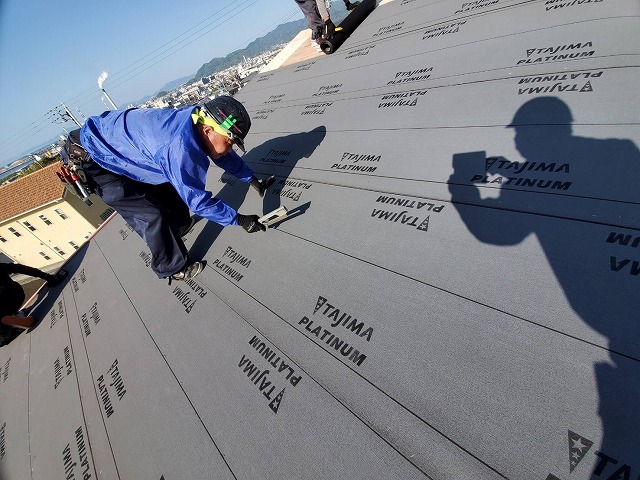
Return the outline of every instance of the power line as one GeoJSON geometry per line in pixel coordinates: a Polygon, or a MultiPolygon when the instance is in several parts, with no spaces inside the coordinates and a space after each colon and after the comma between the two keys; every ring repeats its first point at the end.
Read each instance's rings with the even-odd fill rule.
{"type": "MultiPolygon", "coordinates": [[[[199,32],[198,36],[191,36],[182,40],[137,66],[135,62],[114,75],[122,74],[126,76],[111,82],[111,88],[118,87],[182,50],[188,46],[240,14],[254,5],[261,0],[242,0],[239,6],[244,8],[225,13],[217,24],[212,24],[208,29],[199,32]],[[126,72],[128,67],[136,66],[132,71],[126,72]]],[[[276,22],[261,32],[256,35],[252,35],[250,38],[256,38],[262,34],[271,31],[276,26],[296,15],[298,10],[294,9],[276,22]]],[[[88,89],[89,95],[82,100],[78,98],[75,102],[80,102],[79,105],[84,105],[95,99],[98,95],[94,89],[88,89]]],[[[193,27],[183,34],[173,39],[172,41],[176,40],[203,23],[204,21],[193,27]]],[[[160,47],[141,59],[142,60],[161,50],[160,47]]],[[[79,97],[79,95],[67,101],[70,103],[74,98],[79,97]]],[[[169,42],[163,46],[165,46],[172,42],[169,42]]]]}
{"type": "MultiPolygon", "coordinates": [[[[240,10],[236,11],[229,17],[223,21],[198,34],[197,36],[184,39],[171,48],[177,48],[169,53],[166,53],[164,56],[158,55],[135,68],[140,69],[143,65],[151,64],[140,70],[127,73],[128,76],[124,78],[116,80],[117,83],[112,83],[110,88],[121,86],[133,78],[137,76],[182,50],[202,37],[219,27],[257,3],[262,0],[244,0],[244,3],[251,2],[240,10]]],[[[87,104],[89,100],[78,104],[82,105],[87,104]]]]}
{"type": "MultiPolygon", "coordinates": [[[[125,77],[117,79],[114,86],[113,81],[111,87],[117,87],[124,84],[145,71],[168,58],[217,28],[223,25],[261,0],[234,0],[233,2],[215,12],[208,17],[179,35],[117,72],[115,76],[121,75],[125,77]],[[208,23],[212,25],[204,31],[200,30],[197,36],[190,35],[186,38],[181,38],[203,25],[208,23]],[[219,14],[238,3],[242,9],[237,8],[232,12],[228,11],[220,16],[219,14]],[[152,63],[141,70],[142,66],[152,63]],[[208,21],[216,17],[212,23],[208,21]],[[143,62],[147,58],[152,56],[152,58],[143,62]]],[[[22,143],[34,134],[40,132],[50,125],[54,108],[1,142],[0,147],[5,150],[13,148],[22,143]]],[[[91,87],[70,98],[66,103],[74,103],[84,105],[98,98],[101,94],[98,89],[91,87]]],[[[288,20],[300,12],[295,9],[273,24],[277,26],[284,20],[288,20]]],[[[258,36],[273,29],[272,25],[258,34],[258,36]]]]}
{"type": "MultiPolygon", "coordinates": [[[[233,2],[215,12],[197,24],[191,27],[179,35],[135,61],[110,76],[116,78],[120,75],[125,75],[129,74],[128,70],[139,68],[138,64],[142,63],[143,65],[150,61],[144,61],[146,58],[151,56],[164,49],[161,53],[152,58],[160,56],[175,47],[176,45],[171,45],[175,42],[207,22],[214,17],[216,17],[214,21],[219,20],[219,14],[225,10],[238,3],[242,4],[252,0],[234,0],[233,2]]],[[[88,94],[95,98],[95,89],[91,87],[67,100],[68,103],[84,101],[80,97],[86,97],[88,94]]],[[[183,38],[177,45],[178,45],[185,40],[183,38]]],[[[228,12],[222,15],[223,18],[228,12]]],[[[254,3],[255,3],[260,0],[255,0],[254,3]]],[[[224,23],[223,21],[220,25],[224,23]]]]}
{"type": "MultiPolygon", "coordinates": [[[[9,137],[0,142],[0,148],[4,150],[10,149],[18,145],[35,133],[38,133],[51,123],[50,120],[52,114],[52,110],[48,110],[44,115],[25,127],[19,130],[9,137]],[[41,123],[38,129],[34,131],[33,127],[41,123]]],[[[139,63],[146,58],[169,45],[179,38],[183,37],[193,30],[197,28],[222,12],[228,8],[239,2],[245,2],[250,0],[234,0],[226,6],[218,10],[197,24],[191,27],[184,32],[132,63],[120,70],[115,75],[123,74],[129,69],[139,63]]],[[[79,105],[84,105],[91,101],[96,99],[100,94],[96,94],[96,87],[90,87],[66,101],[70,104],[84,101],[79,105]]]]}

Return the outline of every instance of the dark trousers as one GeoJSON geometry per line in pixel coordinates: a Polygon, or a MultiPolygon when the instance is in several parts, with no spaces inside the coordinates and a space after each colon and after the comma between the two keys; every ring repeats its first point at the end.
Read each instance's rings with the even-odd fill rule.
{"type": "MultiPolygon", "coordinates": [[[[0,286],[0,319],[7,315],[15,315],[19,310],[25,300],[25,294],[21,285],[14,281],[10,282],[0,286]]],[[[9,334],[12,329],[10,327],[0,323],[0,337],[3,337],[9,334]]]]}
{"type": "Polygon", "coordinates": [[[147,244],[152,254],[151,268],[159,278],[165,278],[179,271],[188,263],[188,251],[181,237],[189,227],[191,220],[189,209],[171,184],[152,185],[139,182],[106,170],[93,162],[84,168],[97,185],[96,192],[104,202],[116,210],[147,244]]]}
{"type": "Polygon", "coordinates": [[[308,23],[310,29],[315,32],[317,28],[323,29],[324,23],[321,18],[317,8],[316,1],[314,0],[295,0],[299,7],[303,13],[308,23]]]}
{"type": "Polygon", "coordinates": [[[18,282],[12,281],[2,285],[0,285],[0,317],[8,315],[15,315],[19,310],[25,300],[25,294],[21,285],[18,282]]]}

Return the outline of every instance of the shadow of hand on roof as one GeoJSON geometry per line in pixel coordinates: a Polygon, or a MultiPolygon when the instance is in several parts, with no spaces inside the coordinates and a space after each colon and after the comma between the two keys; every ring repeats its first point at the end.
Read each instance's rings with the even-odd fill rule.
{"type": "Polygon", "coordinates": [[[289,209],[297,207],[301,197],[300,193],[304,186],[300,187],[289,188],[287,182],[298,162],[304,158],[310,158],[326,136],[326,126],[319,126],[308,132],[302,132],[274,138],[252,149],[243,159],[263,178],[273,174],[276,178],[274,183],[265,194],[263,202],[263,214],[273,211],[283,205],[283,198],[285,206],[289,209]]]}
{"type": "MultiPolygon", "coordinates": [[[[267,191],[264,196],[262,212],[245,211],[241,208],[249,189],[249,185],[227,174],[223,174],[219,181],[225,184],[215,197],[221,199],[230,206],[244,214],[265,214],[281,206],[281,195],[290,195],[285,206],[290,210],[298,207],[300,189],[291,189],[287,187],[286,182],[296,165],[301,159],[310,157],[326,136],[326,127],[320,126],[308,132],[302,132],[273,138],[250,150],[243,158],[247,164],[253,168],[258,178],[263,179],[271,175],[276,177],[274,184],[267,191]]],[[[203,258],[222,231],[223,227],[212,222],[207,222],[190,249],[190,254],[199,258],[203,258]]]]}

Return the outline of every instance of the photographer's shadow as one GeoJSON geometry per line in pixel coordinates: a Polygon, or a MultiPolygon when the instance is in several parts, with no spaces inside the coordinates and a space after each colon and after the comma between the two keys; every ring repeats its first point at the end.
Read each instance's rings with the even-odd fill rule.
{"type": "Polygon", "coordinates": [[[640,388],[640,356],[637,349],[640,333],[638,279],[632,259],[639,256],[626,245],[633,238],[640,236],[637,226],[600,228],[602,238],[593,238],[594,227],[587,222],[568,219],[552,221],[546,216],[505,214],[505,210],[521,210],[523,192],[536,192],[536,202],[557,217],[563,210],[562,197],[580,189],[580,196],[589,196],[608,202],[612,209],[637,202],[637,180],[640,176],[640,151],[631,140],[583,138],[572,135],[572,115],[567,105],[556,97],[539,97],[522,105],[509,126],[515,130],[515,146],[527,163],[501,157],[485,158],[484,152],[456,154],[453,159],[454,173],[448,181],[453,205],[471,233],[481,242],[503,246],[519,244],[530,234],[535,234],[570,305],[585,323],[608,339],[610,361],[594,363],[600,403],[598,412],[602,422],[602,442],[593,452],[598,451],[620,461],[616,467],[607,466],[606,475],[625,462],[621,459],[637,460],[637,447],[640,443],[640,416],[623,397],[637,395],[640,388]],[[499,189],[500,197],[482,199],[477,184],[499,189]]]}
{"type": "MultiPolygon", "coordinates": [[[[264,194],[262,212],[242,212],[242,205],[248,194],[258,194],[255,190],[249,193],[250,185],[239,180],[227,174],[223,174],[219,181],[225,184],[214,197],[222,200],[234,209],[246,214],[264,214],[274,210],[282,205],[281,198],[279,194],[299,160],[310,157],[326,137],[326,127],[320,126],[308,132],[301,132],[271,139],[252,149],[243,156],[244,161],[254,170],[258,178],[264,179],[271,175],[275,175],[275,182],[264,194]]],[[[212,246],[224,227],[208,220],[190,249],[190,254],[202,259],[212,246]]],[[[291,210],[292,205],[286,205],[291,210]]]]}

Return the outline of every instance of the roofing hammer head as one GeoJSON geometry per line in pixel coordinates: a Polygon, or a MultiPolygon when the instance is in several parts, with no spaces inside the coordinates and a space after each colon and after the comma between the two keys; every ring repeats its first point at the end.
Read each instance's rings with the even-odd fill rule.
{"type": "Polygon", "coordinates": [[[288,210],[283,206],[282,206],[268,213],[261,217],[257,220],[266,227],[267,227],[283,220],[288,216],[288,210]]]}

